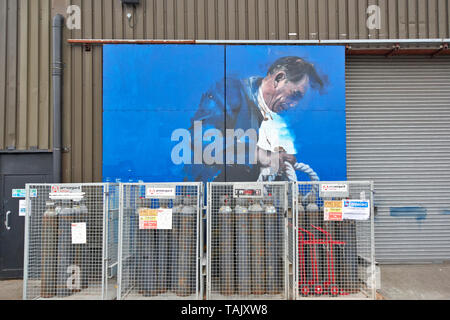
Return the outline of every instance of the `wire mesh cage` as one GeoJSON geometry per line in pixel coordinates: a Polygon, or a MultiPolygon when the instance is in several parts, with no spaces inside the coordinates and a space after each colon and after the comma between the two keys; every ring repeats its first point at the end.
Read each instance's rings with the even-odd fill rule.
{"type": "Polygon", "coordinates": [[[287,209],[287,182],[258,182],[256,183],[209,183],[207,187],[208,196],[207,229],[207,299],[260,299],[264,300],[275,299],[287,299],[288,295],[287,280],[287,231],[285,218],[287,209]]]}
{"type": "Polygon", "coordinates": [[[23,299],[68,299],[73,300],[96,299],[115,299],[117,290],[117,260],[118,238],[119,200],[119,189],[117,184],[101,183],[97,184],[26,184],[26,199],[27,209],[25,227],[24,277],[23,299]]]}
{"type": "Polygon", "coordinates": [[[287,185],[288,190],[287,197],[288,197],[287,206],[287,235],[288,241],[287,256],[287,260],[288,268],[287,266],[288,273],[287,278],[288,276],[288,299],[290,300],[294,299],[294,289],[293,285],[295,280],[295,269],[294,248],[294,244],[292,240],[294,236],[294,222],[295,216],[294,211],[295,211],[293,198],[294,194],[294,189],[298,186],[292,182],[287,185]]]}
{"type": "Polygon", "coordinates": [[[294,210],[293,226],[288,226],[294,230],[290,239],[293,244],[293,255],[295,259],[295,280],[292,286],[295,299],[375,299],[376,295],[373,198],[373,182],[296,182],[292,199],[294,210]]]}
{"type": "Polygon", "coordinates": [[[202,224],[201,214],[203,198],[203,185],[199,183],[127,183],[120,186],[121,197],[120,210],[119,285],[118,299],[202,299],[202,279],[200,275],[201,262],[202,224]]]}

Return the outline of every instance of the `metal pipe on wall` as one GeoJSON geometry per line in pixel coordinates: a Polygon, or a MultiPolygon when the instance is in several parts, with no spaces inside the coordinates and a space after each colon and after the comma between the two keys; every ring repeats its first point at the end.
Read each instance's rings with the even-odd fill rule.
{"type": "Polygon", "coordinates": [[[61,121],[62,99],[62,76],[63,72],[62,53],[62,41],[64,18],[62,15],[58,14],[53,18],[53,54],[52,69],[53,91],[53,109],[54,113],[53,118],[53,180],[56,184],[61,182],[61,150],[62,146],[61,139],[62,141],[61,121]]]}

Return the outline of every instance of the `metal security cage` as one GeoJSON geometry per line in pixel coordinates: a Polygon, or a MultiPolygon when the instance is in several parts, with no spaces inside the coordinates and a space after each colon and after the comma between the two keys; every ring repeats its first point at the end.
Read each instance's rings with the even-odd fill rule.
{"type": "Polygon", "coordinates": [[[292,240],[294,236],[294,220],[295,216],[294,211],[297,209],[294,206],[293,195],[294,197],[294,188],[297,188],[297,185],[294,183],[289,183],[287,187],[288,191],[287,198],[288,196],[287,207],[287,227],[288,247],[287,260],[288,268],[287,266],[288,273],[287,278],[288,276],[288,299],[293,301],[294,297],[294,289],[293,285],[295,280],[295,267],[294,248],[294,244],[292,240]]]}
{"type": "Polygon", "coordinates": [[[72,300],[99,299],[116,299],[119,202],[119,190],[117,184],[103,183],[96,184],[26,184],[25,250],[24,257],[24,276],[23,299],[68,299],[72,300]]]}
{"type": "Polygon", "coordinates": [[[237,299],[259,299],[263,300],[278,299],[288,299],[288,292],[287,277],[288,273],[287,252],[287,228],[286,217],[288,201],[288,182],[253,182],[251,183],[209,183],[207,187],[208,196],[207,227],[207,299],[220,299],[224,300],[237,299]]]}
{"type": "Polygon", "coordinates": [[[203,185],[199,183],[125,183],[120,185],[121,200],[120,205],[119,276],[118,299],[190,299],[202,299],[203,295],[202,287],[203,283],[200,273],[201,266],[202,222],[203,185]]]}
{"type": "Polygon", "coordinates": [[[373,182],[349,182],[298,182],[294,184],[292,200],[294,209],[294,214],[292,227],[294,231],[290,240],[293,244],[293,254],[295,262],[295,279],[292,285],[294,299],[376,299],[376,293],[373,193],[373,182]]]}

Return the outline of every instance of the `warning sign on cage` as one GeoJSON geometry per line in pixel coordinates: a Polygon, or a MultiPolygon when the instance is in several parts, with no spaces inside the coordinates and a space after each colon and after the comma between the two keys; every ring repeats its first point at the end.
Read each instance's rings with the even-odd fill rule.
{"type": "Polygon", "coordinates": [[[86,223],[73,223],[71,224],[72,234],[72,244],[86,244],[87,240],[86,239],[86,223]]]}
{"type": "Polygon", "coordinates": [[[172,209],[162,208],[157,209],[139,208],[139,230],[172,230],[172,209]]]}
{"type": "Polygon", "coordinates": [[[343,216],[344,220],[368,220],[370,217],[370,201],[366,200],[342,200],[342,202],[343,216]]]}
{"type": "Polygon", "coordinates": [[[320,189],[319,193],[320,197],[324,198],[335,197],[348,197],[349,193],[348,184],[344,183],[333,183],[331,184],[327,183],[324,183],[320,184],[320,189]]]}
{"type": "Polygon", "coordinates": [[[85,193],[81,191],[83,190],[82,189],[81,185],[69,185],[71,186],[63,185],[51,185],[51,190],[49,194],[50,198],[50,199],[55,200],[69,199],[74,200],[79,200],[83,199],[85,193]]]}
{"type": "Polygon", "coordinates": [[[261,185],[249,183],[236,183],[234,184],[233,185],[233,197],[236,198],[262,198],[263,196],[263,186],[261,185]]]}
{"type": "Polygon", "coordinates": [[[165,188],[159,187],[157,188],[149,186],[146,186],[146,190],[145,197],[148,198],[153,198],[157,197],[158,198],[173,198],[176,196],[174,187],[163,187],[165,188]]]}
{"type": "Polygon", "coordinates": [[[342,201],[324,201],[324,221],[342,221],[343,219],[343,207],[342,209],[343,204],[342,201]]]}

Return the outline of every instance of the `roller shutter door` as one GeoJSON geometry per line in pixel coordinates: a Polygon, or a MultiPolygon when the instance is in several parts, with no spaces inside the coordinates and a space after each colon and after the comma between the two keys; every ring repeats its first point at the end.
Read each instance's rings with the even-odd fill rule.
{"type": "Polygon", "coordinates": [[[376,258],[381,263],[433,262],[450,260],[450,57],[396,57],[392,58],[376,57],[348,57],[346,70],[347,104],[347,140],[348,180],[374,180],[376,192],[374,202],[376,207],[375,226],[376,258]]]}

